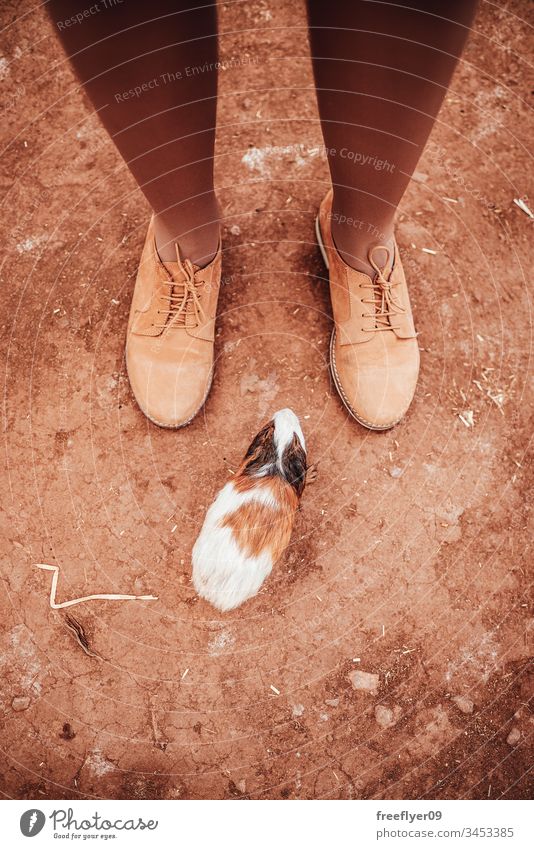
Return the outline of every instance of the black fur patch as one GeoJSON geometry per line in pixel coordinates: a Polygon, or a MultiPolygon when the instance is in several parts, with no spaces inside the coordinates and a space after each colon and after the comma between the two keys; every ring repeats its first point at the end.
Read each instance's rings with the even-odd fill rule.
{"type": "Polygon", "coordinates": [[[277,459],[276,450],[274,444],[274,422],[272,420],[260,430],[250,445],[245,455],[245,467],[242,473],[249,476],[255,476],[261,468],[268,467],[275,467],[277,459]]]}
{"type": "Polygon", "coordinates": [[[294,435],[292,441],[286,448],[282,456],[282,468],[284,477],[295,490],[300,499],[305,486],[307,466],[306,454],[297,436],[294,435]]]}

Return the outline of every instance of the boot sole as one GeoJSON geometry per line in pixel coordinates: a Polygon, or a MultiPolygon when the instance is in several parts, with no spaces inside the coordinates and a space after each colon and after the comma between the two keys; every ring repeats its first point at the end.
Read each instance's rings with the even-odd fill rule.
{"type": "MultiPolygon", "coordinates": [[[[388,431],[404,419],[405,413],[399,418],[393,422],[386,425],[380,426],[370,423],[360,417],[351,406],[346,397],[336,371],[334,348],[336,331],[334,326],[331,335],[329,349],[329,366],[333,381],[339,396],[343,404],[349,413],[356,421],[367,429],[378,432],[388,431]]],[[[315,221],[315,229],[317,240],[326,269],[329,270],[329,264],[320,229],[319,216],[317,215],[315,221]]]]}

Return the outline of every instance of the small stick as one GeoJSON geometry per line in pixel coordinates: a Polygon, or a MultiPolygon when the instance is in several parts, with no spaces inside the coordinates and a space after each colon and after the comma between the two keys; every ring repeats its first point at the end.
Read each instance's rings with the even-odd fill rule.
{"type": "Polygon", "coordinates": [[[514,202],[523,212],[529,216],[529,218],[534,219],[534,215],[522,198],[517,198],[519,199],[514,198],[514,202]]]}
{"type": "Polygon", "coordinates": [[[59,603],[55,601],[58,580],[59,568],[57,565],[40,564],[33,564],[38,568],[53,572],[50,594],[50,607],[54,609],[60,609],[92,600],[157,600],[157,597],[150,595],[103,594],[97,594],[79,598],[59,603]]]}
{"type": "Polygon", "coordinates": [[[153,734],[153,741],[155,746],[163,751],[165,751],[169,742],[161,738],[157,722],[155,709],[150,702],[150,713],[151,723],[153,734]]]}
{"type": "Polygon", "coordinates": [[[73,634],[77,643],[78,643],[84,652],[89,656],[101,659],[100,655],[95,652],[90,648],[85,631],[81,623],[72,616],[66,613],[65,622],[66,626],[73,634]]]}

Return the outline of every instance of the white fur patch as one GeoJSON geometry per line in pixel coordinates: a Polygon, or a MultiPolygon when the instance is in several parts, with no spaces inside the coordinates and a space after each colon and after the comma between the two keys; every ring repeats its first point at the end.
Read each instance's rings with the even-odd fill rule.
{"type": "Polygon", "coordinates": [[[271,552],[267,550],[257,557],[247,557],[237,544],[230,528],[220,526],[220,521],[223,517],[236,511],[242,504],[252,501],[274,506],[278,503],[267,486],[239,493],[231,481],[224,486],[207,512],[203,525],[192,552],[193,574],[193,584],[198,594],[222,611],[231,610],[256,594],[273,567],[271,552]]]}
{"type": "Polygon", "coordinates": [[[299,419],[290,408],[285,408],[275,413],[273,420],[275,425],[274,434],[274,440],[277,451],[279,457],[281,457],[285,448],[292,440],[294,435],[298,435],[297,436],[304,450],[305,450],[305,442],[299,419]]]}

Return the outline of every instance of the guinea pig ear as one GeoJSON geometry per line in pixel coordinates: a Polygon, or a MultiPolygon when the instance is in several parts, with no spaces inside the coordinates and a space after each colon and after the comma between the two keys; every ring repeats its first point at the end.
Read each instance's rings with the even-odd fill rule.
{"type": "Polygon", "coordinates": [[[240,473],[248,475],[253,475],[261,469],[265,467],[276,463],[276,450],[274,444],[274,421],[269,421],[257,434],[250,445],[246,453],[240,468],[240,473]]]}
{"type": "Polygon", "coordinates": [[[305,486],[307,466],[306,454],[298,437],[294,435],[292,440],[284,450],[281,461],[282,472],[287,481],[294,489],[300,499],[305,486]]]}

